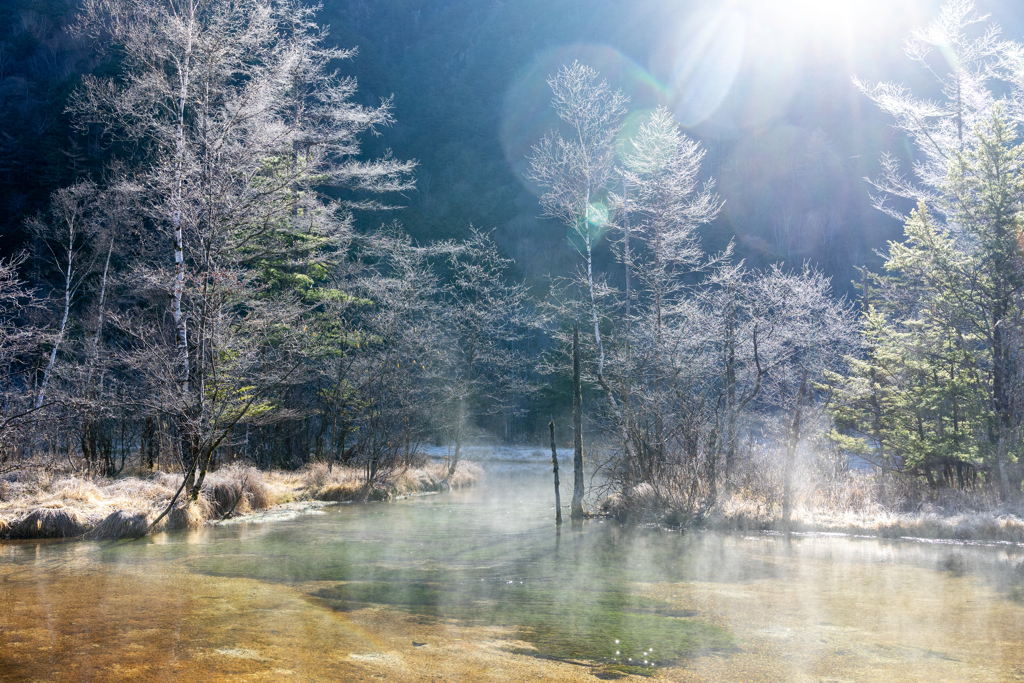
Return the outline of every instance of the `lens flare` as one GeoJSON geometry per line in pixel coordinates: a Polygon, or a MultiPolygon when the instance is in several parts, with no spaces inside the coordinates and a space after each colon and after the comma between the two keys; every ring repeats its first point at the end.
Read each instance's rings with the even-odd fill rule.
{"type": "Polygon", "coordinates": [[[609,223],[610,213],[609,208],[602,202],[598,202],[589,204],[587,215],[590,225],[597,228],[601,228],[605,226],[609,223]]]}
{"type": "Polygon", "coordinates": [[[652,115],[656,110],[644,108],[630,111],[627,115],[620,130],[616,140],[616,153],[621,161],[623,155],[633,153],[635,149],[632,142],[638,134],[641,125],[649,122],[652,115]]]}
{"type": "Polygon", "coordinates": [[[731,90],[743,61],[747,29],[744,17],[734,9],[726,7],[699,11],[689,17],[677,30],[670,33],[655,52],[650,64],[652,72],[661,77],[668,85],[674,113],[683,125],[694,126],[714,114],[731,90]]]}

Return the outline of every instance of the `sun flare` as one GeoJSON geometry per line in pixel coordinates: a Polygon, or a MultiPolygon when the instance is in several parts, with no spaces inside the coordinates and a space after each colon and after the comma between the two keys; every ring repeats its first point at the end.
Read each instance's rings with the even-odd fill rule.
{"type": "Polygon", "coordinates": [[[824,37],[836,31],[844,31],[861,22],[863,18],[881,10],[877,3],[870,0],[865,1],[849,0],[752,0],[744,3],[744,9],[752,19],[769,23],[784,32],[794,34],[812,34],[824,37]]]}

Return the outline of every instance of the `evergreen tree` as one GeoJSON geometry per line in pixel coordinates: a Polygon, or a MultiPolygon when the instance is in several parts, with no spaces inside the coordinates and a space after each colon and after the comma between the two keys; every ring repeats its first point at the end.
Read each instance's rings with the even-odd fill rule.
{"type": "Polygon", "coordinates": [[[1024,331],[1024,257],[1020,216],[1024,194],[1024,146],[1014,144],[1017,136],[1006,121],[1001,105],[994,105],[989,119],[977,125],[961,150],[953,153],[941,203],[956,232],[935,226],[923,201],[906,224],[906,242],[890,244],[885,274],[874,278],[880,293],[865,315],[864,332],[869,349],[866,359],[853,361],[851,376],[837,383],[842,386],[836,416],[847,437],[837,439],[883,466],[922,473],[932,482],[936,466],[969,464],[994,467],[1002,499],[1010,494],[1008,466],[1017,459],[1021,418],[1020,340],[1024,331]]]}

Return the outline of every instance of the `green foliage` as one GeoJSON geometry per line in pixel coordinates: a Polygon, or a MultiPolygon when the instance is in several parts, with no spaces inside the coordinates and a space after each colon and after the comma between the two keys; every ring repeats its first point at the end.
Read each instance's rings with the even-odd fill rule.
{"type": "Polygon", "coordinates": [[[969,144],[952,156],[941,206],[951,223],[944,229],[937,226],[922,202],[905,225],[906,241],[890,244],[885,274],[871,278],[879,293],[865,312],[862,331],[869,351],[864,359],[851,359],[848,376],[828,378],[837,391],[834,412],[838,430],[832,436],[839,445],[883,465],[929,474],[929,468],[956,462],[1000,466],[1016,458],[1011,449],[1001,455],[996,446],[1016,424],[1010,407],[1021,389],[1015,378],[1019,351],[1011,341],[1021,329],[1021,291],[1023,284],[1020,211],[1024,188],[1024,146],[1012,144],[1015,136],[998,104],[984,125],[976,126],[969,144]]]}
{"type": "Polygon", "coordinates": [[[867,353],[863,359],[851,359],[847,376],[828,373],[825,381],[836,387],[834,417],[837,428],[830,436],[840,447],[878,464],[899,469],[934,467],[954,460],[979,464],[984,454],[983,441],[992,416],[986,405],[984,389],[970,353],[964,347],[959,336],[925,310],[920,318],[897,324],[886,319],[885,315],[872,308],[865,314],[864,331],[867,353]]]}

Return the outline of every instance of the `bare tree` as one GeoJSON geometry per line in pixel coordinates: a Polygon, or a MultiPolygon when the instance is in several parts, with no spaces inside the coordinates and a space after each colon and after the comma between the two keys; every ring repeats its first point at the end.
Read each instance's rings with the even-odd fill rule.
{"type": "Polygon", "coordinates": [[[451,242],[439,245],[445,254],[444,275],[439,310],[446,323],[441,329],[441,357],[443,364],[445,401],[454,417],[455,447],[449,470],[450,477],[455,471],[469,420],[499,413],[516,397],[529,392],[523,376],[527,360],[515,344],[523,339],[529,323],[527,305],[528,297],[524,285],[507,282],[507,271],[513,262],[500,256],[497,246],[489,234],[472,228],[468,239],[460,243],[451,242]]]}
{"type": "Polygon", "coordinates": [[[902,84],[888,82],[870,83],[855,77],[854,84],[884,111],[893,117],[896,128],[908,136],[919,153],[909,177],[902,172],[895,156],[886,153],[881,160],[883,174],[876,180],[869,179],[877,193],[874,198],[877,207],[903,222],[909,217],[888,202],[893,197],[909,198],[914,205],[923,200],[931,211],[941,211],[938,201],[942,196],[948,168],[955,153],[966,151],[973,128],[989,118],[992,106],[1000,99],[1007,103],[1013,121],[1024,121],[1024,70],[1014,55],[1020,52],[1021,46],[1002,40],[999,25],[985,25],[989,15],[977,15],[974,0],[951,0],[944,4],[938,17],[927,26],[913,30],[905,45],[906,55],[935,78],[944,98],[940,100],[917,98],[902,84]],[[994,85],[1000,90],[1010,89],[1001,99],[993,91],[994,85]]]}
{"type": "MultiPolygon", "coordinates": [[[[623,250],[620,256],[626,271],[627,285],[636,280],[636,303],[633,307],[634,292],[626,291],[626,300],[624,364],[619,371],[622,399],[626,408],[624,416],[636,456],[662,458],[664,454],[664,426],[659,415],[655,417],[654,442],[640,443],[633,422],[631,394],[634,375],[630,351],[634,328],[654,336],[650,341],[654,348],[663,348],[665,341],[665,326],[671,307],[685,295],[682,276],[709,267],[696,232],[699,226],[713,220],[721,208],[721,202],[713,190],[714,182],[699,183],[698,175],[704,152],[696,142],[686,137],[667,110],[659,108],[640,127],[622,151],[624,186],[633,188],[633,197],[612,195],[614,204],[622,209],[619,219],[623,234],[623,250]],[[633,231],[640,242],[631,249],[628,240],[633,231]]],[[[656,384],[665,380],[661,378],[652,379],[656,384]]]]}
{"type": "Polygon", "coordinates": [[[826,372],[841,369],[847,358],[859,351],[860,341],[853,311],[847,302],[833,298],[829,278],[806,266],[801,271],[786,272],[779,266],[774,266],[753,279],[753,297],[759,314],[774,323],[763,339],[761,364],[765,371],[764,404],[769,408],[786,411],[790,416],[783,473],[783,521],[788,524],[794,496],[795,458],[798,444],[806,435],[806,425],[802,418],[805,405],[813,396],[813,383],[820,380],[826,372]]]}
{"type": "Polygon", "coordinates": [[[25,312],[39,304],[18,274],[18,269],[25,259],[25,253],[10,259],[0,260],[0,472],[16,469],[21,465],[16,447],[23,441],[23,437],[35,422],[39,412],[35,406],[27,376],[31,366],[25,362],[38,342],[39,332],[34,326],[27,324],[24,318],[25,312]]]}
{"type": "Polygon", "coordinates": [[[614,179],[615,143],[628,98],[619,91],[612,91],[606,81],[598,79],[598,73],[593,69],[575,62],[565,67],[547,81],[553,92],[552,106],[567,128],[566,138],[555,130],[548,134],[534,148],[528,177],[546,190],[540,200],[546,216],[559,219],[568,227],[570,241],[584,259],[586,282],[597,357],[596,376],[611,400],[615,400],[604,374],[605,352],[601,336],[598,297],[593,264],[594,251],[602,236],[611,226],[609,186],[614,179]]]}
{"type": "Polygon", "coordinates": [[[98,201],[98,188],[91,181],[79,181],[75,185],[55,191],[52,195],[48,216],[38,215],[27,221],[27,226],[49,253],[51,265],[58,271],[61,289],[60,319],[50,341],[50,350],[38,387],[35,403],[37,409],[43,405],[48,385],[59,353],[67,335],[71,308],[86,277],[90,275],[96,260],[94,239],[101,229],[98,201]]]}

